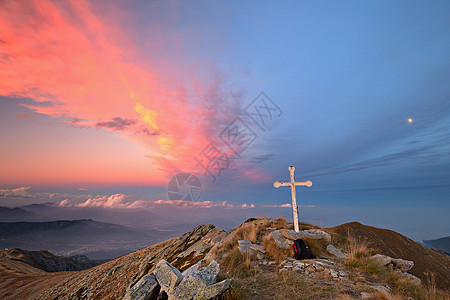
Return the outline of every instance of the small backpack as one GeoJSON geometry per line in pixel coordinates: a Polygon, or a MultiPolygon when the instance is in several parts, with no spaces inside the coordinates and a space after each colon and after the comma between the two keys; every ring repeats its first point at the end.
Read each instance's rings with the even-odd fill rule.
{"type": "Polygon", "coordinates": [[[295,255],[294,253],[294,258],[298,260],[305,259],[311,259],[316,258],[312,253],[310,249],[309,248],[307,243],[301,239],[298,239],[294,241],[294,246],[293,244],[295,255]]]}

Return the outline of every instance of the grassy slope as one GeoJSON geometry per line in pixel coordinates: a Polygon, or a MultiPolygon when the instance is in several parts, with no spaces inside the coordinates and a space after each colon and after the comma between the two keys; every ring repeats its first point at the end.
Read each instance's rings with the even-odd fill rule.
{"type": "Polygon", "coordinates": [[[410,239],[394,231],[363,225],[357,222],[351,222],[327,230],[343,236],[348,237],[349,234],[359,239],[367,239],[370,248],[374,249],[376,253],[383,254],[395,258],[399,258],[413,261],[415,266],[408,272],[420,278],[425,282],[428,280],[426,273],[435,273],[436,278],[436,282],[439,288],[444,289],[449,289],[450,285],[450,257],[438,253],[426,248],[410,239]]]}

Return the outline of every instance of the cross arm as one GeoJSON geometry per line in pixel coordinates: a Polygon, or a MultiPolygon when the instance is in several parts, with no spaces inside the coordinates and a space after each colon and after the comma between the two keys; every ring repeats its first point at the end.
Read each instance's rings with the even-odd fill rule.
{"type": "Polygon", "coordinates": [[[305,186],[310,187],[312,186],[312,182],[308,180],[309,181],[301,182],[295,182],[295,186],[305,186]]]}
{"type": "Polygon", "coordinates": [[[290,187],[292,183],[290,182],[283,182],[275,181],[273,184],[275,188],[279,188],[281,186],[288,186],[290,187]]]}

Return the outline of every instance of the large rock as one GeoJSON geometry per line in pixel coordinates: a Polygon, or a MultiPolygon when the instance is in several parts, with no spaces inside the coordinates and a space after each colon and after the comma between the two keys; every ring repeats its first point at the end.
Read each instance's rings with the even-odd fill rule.
{"type": "Polygon", "coordinates": [[[216,282],[216,278],[218,274],[220,271],[220,267],[218,263],[214,260],[206,267],[200,268],[197,272],[193,272],[192,275],[202,280],[206,285],[210,285],[215,283],[216,282]]]}
{"type": "Polygon", "coordinates": [[[252,244],[249,246],[250,248],[251,249],[261,253],[265,254],[266,252],[265,248],[259,245],[255,244],[252,244]]]}
{"type": "Polygon", "coordinates": [[[157,281],[155,276],[151,275],[146,275],[137,282],[134,286],[129,289],[124,297],[125,300],[156,300],[160,291],[160,286],[157,281]]]}
{"type": "Polygon", "coordinates": [[[154,272],[156,279],[161,286],[164,291],[169,294],[175,287],[175,286],[179,284],[183,278],[183,277],[179,270],[177,269],[165,260],[160,260],[158,263],[154,272]]]}
{"type": "Polygon", "coordinates": [[[409,270],[414,266],[414,262],[412,261],[400,259],[392,258],[391,257],[379,254],[374,255],[369,258],[377,262],[382,265],[387,265],[391,263],[396,267],[402,271],[404,271],[404,272],[409,270]]]}
{"type": "Polygon", "coordinates": [[[169,299],[188,300],[192,299],[199,291],[204,290],[207,286],[203,280],[195,276],[187,275],[189,276],[184,277],[180,284],[174,288],[174,290],[170,293],[169,294],[169,299]]]}
{"type": "Polygon", "coordinates": [[[178,270],[165,260],[161,260],[154,271],[156,279],[161,286],[160,297],[163,293],[162,292],[166,293],[169,300],[210,299],[216,297],[223,293],[230,286],[231,278],[215,284],[216,278],[220,270],[219,264],[214,260],[206,267],[198,268],[198,263],[183,275],[178,270]]]}
{"type": "Polygon", "coordinates": [[[414,262],[412,261],[400,259],[391,258],[391,262],[398,268],[402,271],[404,271],[404,272],[409,270],[414,266],[414,262]]]}
{"type": "Polygon", "coordinates": [[[232,279],[227,279],[218,283],[211,285],[200,291],[195,295],[194,300],[206,300],[211,299],[219,295],[220,295],[227,290],[231,283],[232,279]]]}
{"type": "Polygon", "coordinates": [[[376,254],[368,258],[380,264],[381,265],[385,266],[391,263],[391,257],[379,254],[376,254]]]}
{"type": "Polygon", "coordinates": [[[306,238],[317,239],[322,239],[323,237],[321,234],[308,232],[309,231],[302,231],[296,232],[293,230],[286,231],[288,232],[282,234],[283,236],[284,237],[290,240],[302,239],[306,238]]]}
{"type": "Polygon", "coordinates": [[[315,234],[321,235],[324,240],[328,242],[331,242],[331,235],[328,233],[319,229],[311,229],[309,230],[304,230],[307,232],[315,234]]]}
{"type": "Polygon", "coordinates": [[[271,231],[270,235],[278,245],[279,248],[289,249],[291,247],[289,243],[287,242],[286,238],[283,237],[283,233],[281,230],[277,230],[272,232],[271,231]]]}
{"type": "Polygon", "coordinates": [[[346,254],[342,252],[338,249],[332,245],[330,244],[329,244],[326,249],[329,253],[339,258],[343,259],[347,257],[347,254],[346,254]]]}

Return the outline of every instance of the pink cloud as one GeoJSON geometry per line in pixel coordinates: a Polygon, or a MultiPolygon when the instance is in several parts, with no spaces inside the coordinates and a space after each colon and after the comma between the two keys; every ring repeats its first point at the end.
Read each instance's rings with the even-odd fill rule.
{"type": "MultiPolygon", "coordinates": [[[[26,97],[34,99],[36,104],[22,104],[35,112],[64,120],[71,119],[76,128],[100,127],[104,130],[119,131],[122,136],[145,147],[155,166],[152,181],[177,171],[198,172],[193,157],[214,139],[222,124],[229,122],[238,112],[241,93],[225,92],[223,77],[217,74],[206,79],[193,77],[194,68],[190,69],[171,64],[169,59],[142,59],[140,49],[135,43],[135,38],[125,25],[133,21],[126,11],[117,7],[112,7],[105,13],[99,14],[102,4],[86,1],[69,1],[63,5],[58,1],[6,1],[0,7],[0,35],[2,39],[0,46],[0,95],[15,97],[26,97]]],[[[154,57],[164,53],[166,45],[182,45],[180,36],[167,34],[163,28],[151,28],[154,57]]],[[[183,50],[178,48],[174,53],[182,56],[183,50]]],[[[195,62],[196,67],[201,67],[202,62],[195,62]]]]}

